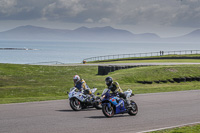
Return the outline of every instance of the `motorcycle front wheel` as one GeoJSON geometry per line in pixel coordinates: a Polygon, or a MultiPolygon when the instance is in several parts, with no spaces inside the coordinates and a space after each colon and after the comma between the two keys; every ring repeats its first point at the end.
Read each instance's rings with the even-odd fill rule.
{"type": "Polygon", "coordinates": [[[104,104],[102,107],[102,111],[105,116],[108,117],[112,117],[114,114],[114,110],[112,106],[109,108],[107,104],[104,104]]]}
{"type": "Polygon", "coordinates": [[[138,107],[136,103],[132,100],[130,101],[132,106],[129,110],[128,113],[130,115],[136,115],[138,112],[138,107]]]}
{"type": "Polygon", "coordinates": [[[94,103],[94,107],[97,109],[102,109],[101,101],[100,97],[96,97],[96,102],[94,103]]]}
{"type": "Polygon", "coordinates": [[[74,98],[72,99],[70,99],[70,104],[71,108],[75,111],[80,111],[82,107],[81,103],[78,99],[74,98]]]}

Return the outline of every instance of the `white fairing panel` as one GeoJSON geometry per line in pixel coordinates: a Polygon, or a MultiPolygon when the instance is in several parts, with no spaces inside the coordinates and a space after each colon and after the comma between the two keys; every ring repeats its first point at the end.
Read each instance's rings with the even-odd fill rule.
{"type": "Polygon", "coordinates": [[[92,94],[94,94],[96,92],[97,88],[92,88],[94,89],[91,89],[92,94]]]}
{"type": "Polygon", "coordinates": [[[130,90],[129,88],[128,90],[123,93],[126,95],[127,99],[128,98],[131,96],[132,92],[131,88],[130,90]]]}
{"type": "Polygon", "coordinates": [[[73,87],[72,89],[71,87],[69,94],[68,95],[69,99],[73,98],[74,97],[78,99],[83,102],[85,101],[86,97],[83,93],[79,92],[76,92],[76,89],[78,88],[73,87]]]}

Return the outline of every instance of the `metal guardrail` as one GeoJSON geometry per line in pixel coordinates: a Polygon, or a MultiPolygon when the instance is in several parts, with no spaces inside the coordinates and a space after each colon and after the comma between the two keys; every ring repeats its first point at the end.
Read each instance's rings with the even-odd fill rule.
{"type": "Polygon", "coordinates": [[[108,55],[103,56],[99,56],[87,58],[83,60],[83,62],[86,61],[84,62],[94,61],[98,61],[111,60],[128,58],[135,57],[151,57],[156,56],[171,55],[183,55],[196,54],[200,54],[200,50],[183,50],[181,51],[163,51],[157,52],[141,53],[125,54],[108,55]]]}

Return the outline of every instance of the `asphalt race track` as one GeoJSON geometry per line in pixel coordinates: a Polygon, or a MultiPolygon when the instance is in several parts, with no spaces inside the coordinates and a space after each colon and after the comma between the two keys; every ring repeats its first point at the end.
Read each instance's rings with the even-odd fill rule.
{"type": "Polygon", "coordinates": [[[134,99],[138,105],[139,109],[139,113],[135,116],[130,116],[127,114],[117,115],[112,118],[106,118],[103,114],[101,110],[97,110],[93,108],[77,112],[74,111],[70,108],[68,100],[61,100],[38,102],[25,103],[9,104],[0,104],[0,133],[102,133],[106,132],[111,133],[128,133],[143,132],[149,130],[168,127],[185,124],[200,122],[200,90],[195,90],[193,91],[188,91],[172,92],[164,93],[142,94],[135,95],[132,99],[134,99]]]}

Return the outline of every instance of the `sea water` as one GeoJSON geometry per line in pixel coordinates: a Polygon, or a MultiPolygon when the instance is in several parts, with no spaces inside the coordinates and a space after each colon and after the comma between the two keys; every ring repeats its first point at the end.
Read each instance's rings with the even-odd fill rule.
{"type": "Polygon", "coordinates": [[[57,61],[55,62],[68,63],[79,63],[83,61],[83,59],[91,57],[108,55],[123,54],[143,53],[150,52],[168,51],[187,50],[200,50],[200,46],[199,43],[147,43],[125,42],[70,42],[48,41],[0,41],[0,48],[23,48],[27,50],[0,50],[0,63],[4,63],[25,64],[36,64],[52,62],[57,61]],[[28,50],[29,49],[35,49],[33,50],[28,50]]]}

